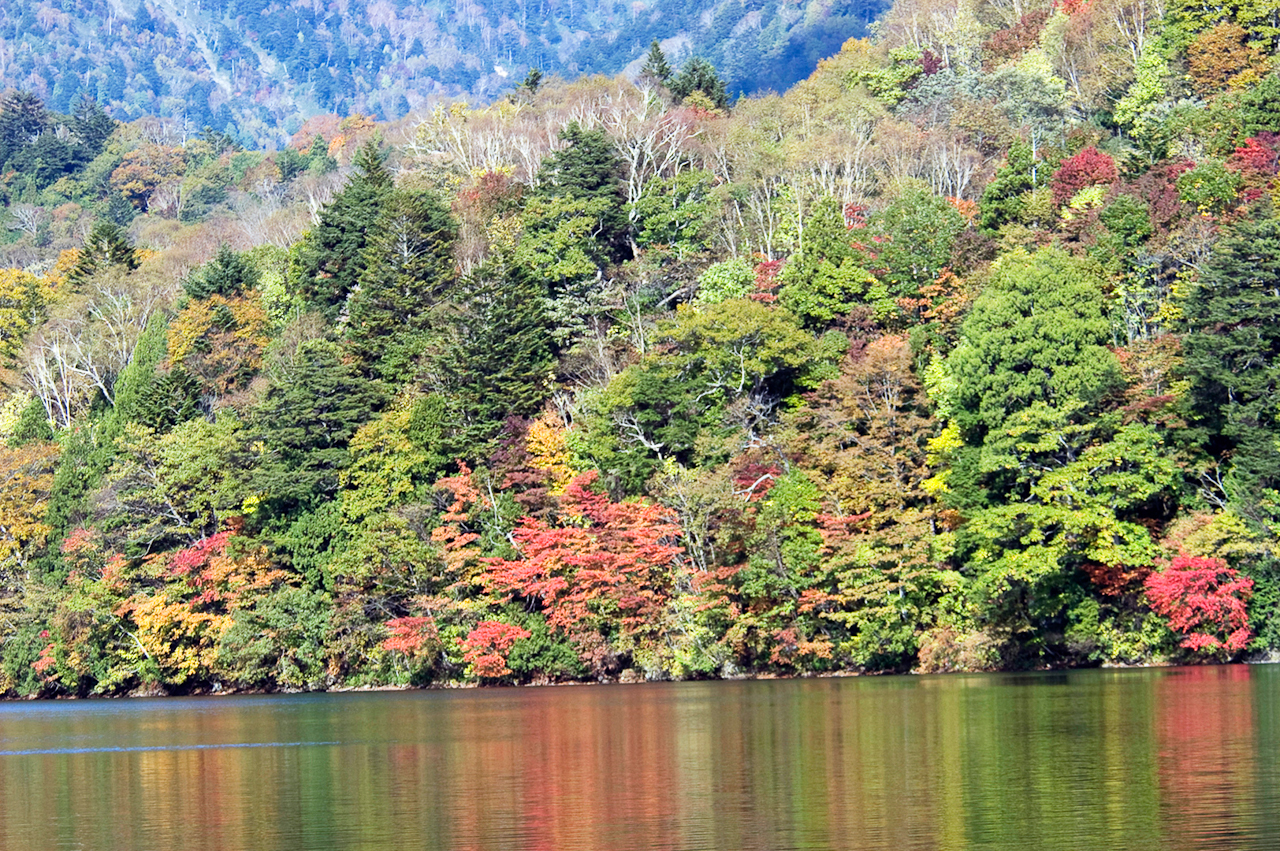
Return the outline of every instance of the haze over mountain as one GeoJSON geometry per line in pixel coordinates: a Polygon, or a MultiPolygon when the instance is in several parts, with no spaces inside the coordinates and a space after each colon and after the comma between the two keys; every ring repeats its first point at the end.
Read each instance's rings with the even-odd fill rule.
{"type": "Polygon", "coordinates": [[[90,95],[122,121],[149,115],[184,118],[196,132],[206,126],[236,133],[261,144],[279,145],[311,115],[361,113],[392,120],[441,96],[486,100],[522,81],[530,69],[572,77],[590,73],[614,74],[640,61],[652,40],[658,39],[677,66],[688,55],[706,56],[717,66],[733,94],[785,88],[808,75],[821,57],[834,53],[846,39],[860,35],[885,5],[879,0],[641,0],[625,3],[602,0],[285,0],[42,0],[22,0],[0,6],[0,88],[33,91],[54,111],[68,112],[81,95],[90,95]]]}

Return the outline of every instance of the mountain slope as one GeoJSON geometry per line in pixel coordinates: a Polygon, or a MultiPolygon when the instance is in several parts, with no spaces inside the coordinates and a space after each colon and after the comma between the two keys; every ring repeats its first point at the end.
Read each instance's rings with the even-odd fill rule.
{"type": "Polygon", "coordinates": [[[195,131],[206,126],[236,132],[261,144],[279,144],[311,115],[360,113],[395,119],[439,96],[487,100],[523,79],[530,68],[570,76],[618,72],[641,59],[652,40],[661,40],[677,63],[691,53],[714,61],[733,93],[784,88],[808,75],[821,57],[831,54],[848,38],[860,35],[884,6],[877,0],[694,0],[638,0],[625,4],[602,0],[337,0],[328,3],[272,0],[160,0],[134,4],[117,0],[21,0],[0,10],[0,87],[35,91],[54,111],[67,112],[81,95],[92,96],[122,120],[149,114],[184,118],[195,131]]]}

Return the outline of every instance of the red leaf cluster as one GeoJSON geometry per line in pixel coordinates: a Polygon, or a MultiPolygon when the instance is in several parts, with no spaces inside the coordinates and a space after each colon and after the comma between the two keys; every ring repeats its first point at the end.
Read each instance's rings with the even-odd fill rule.
{"type": "Polygon", "coordinates": [[[1243,182],[1241,196],[1247,201],[1254,201],[1262,197],[1271,186],[1280,166],[1280,135],[1270,132],[1264,132],[1249,138],[1240,146],[1236,148],[1226,163],[1226,168],[1241,175],[1243,182]]]}
{"type": "Polygon", "coordinates": [[[1181,554],[1174,558],[1165,570],[1150,574],[1145,581],[1145,592],[1152,609],[1167,619],[1172,630],[1186,636],[1181,646],[1196,651],[1222,651],[1234,653],[1244,649],[1251,636],[1247,612],[1247,604],[1253,593],[1253,579],[1241,576],[1222,559],[1190,556],[1181,554]]]}
{"type": "Polygon", "coordinates": [[[466,662],[471,665],[476,675],[485,678],[500,678],[511,673],[507,666],[508,655],[515,642],[531,635],[529,631],[515,625],[494,621],[481,621],[461,643],[464,652],[463,657],[466,662]]]}
{"type": "Polygon", "coordinates": [[[1055,205],[1062,206],[1084,188],[1097,185],[1109,185],[1115,182],[1119,174],[1113,158],[1090,145],[1075,155],[1064,160],[1052,179],[1052,188],[1055,205]]]}
{"type": "Polygon", "coordinates": [[[780,260],[761,260],[755,268],[756,283],[754,292],[750,294],[749,298],[764,303],[772,303],[777,301],[777,291],[779,286],[777,278],[782,268],[784,261],[780,260]]]}
{"type": "Polygon", "coordinates": [[[670,598],[675,564],[683,550],[676,542],[680,530],[673,515],[662,506],[641,502],[616,502],[590,489],[598,475],[593,472],[576,477],[562,497],[562,515],[556,523],[525,516],[513,535],[520,559],[488,559],[485,583],[491,592],[535,602],[544,610],[549,626],[571,636],[603,631],[620,622],[623,635],[633,637],[655,627],[670,598]]]}
{"type": "Polygon", "coordinates": [[[387,621],[387,627],[391,635],[382,642],[382,647],[388,651],[397,652],[412,656],[417,654],[429,645],[439,640],[434,619],[430,617],[401,617],[387,621]]]}

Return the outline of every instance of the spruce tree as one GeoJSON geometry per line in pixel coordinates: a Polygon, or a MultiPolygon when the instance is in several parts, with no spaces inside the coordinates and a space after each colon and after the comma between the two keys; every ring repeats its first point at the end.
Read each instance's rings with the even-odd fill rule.
{"type": "MultiPolygon", "coordinates": [[[[545,199],[564,198],[576,202],[587,202],[582,208],[591,212],[599,222],[589,253],[599,265],[625,260],[629,254],[627,236],[628,224],[619,176],[622,164],[607,135],[602,130],[584,130],[577,121],[571,121],[558,136],[567,143],[567,147],[548,155],[539,173],[539,195],[545,199]]],[[[536,235],[544,223],[532,222],[531,229],[536,235]]],[[[544,224],[554,230],[555,223],[549,221],[544,224]]]]}
{"type": "Polygon", "coordinates": [[[258,287],[260,276],[259,271],[247,257],[232,250],[226,243],[222,243],[214,258],[188,277],[183,283],[184,290],[192,299],[204,299],[214,295],[232,296],[258,287]]]}
{"type": "Polygon", "coordinates": [[[449,332],[430,356],[427,372],[432,391],[440,392],[450,410],[457,453],[476,460],[485,456],[489,444],[508,417],[536,414],[548,396],[550,376],[555,362],[545,306],[545,289],[525,268],[503,256],[489,261],[461,284],[449,332]]]}
{"type": "Polygon", "coordinates": [[[673,72],[657,39],[653,39],[641,71],[641,76],[646,77],[665,85],[669,80],[673,72]]]}
{"type": "Polygon", "coordinates": [[[87,239],[67,277],[73,288],[78,288],[96,272],[112,266],[120,266],[130,271],[138,267],[139,261],[134,250],[122,228],[113,222],[100,219],[93,227],[87,239]]]}
{"type": "Polygon", "coordinates": [[[669,88],[676,101],[683,101],[695,92],[701,92],[718,110],[727,107],[728,99],[725,83],[718,76],[714,67],[709,61],[700,57],[693,57],[669,83],[669,88]]]}

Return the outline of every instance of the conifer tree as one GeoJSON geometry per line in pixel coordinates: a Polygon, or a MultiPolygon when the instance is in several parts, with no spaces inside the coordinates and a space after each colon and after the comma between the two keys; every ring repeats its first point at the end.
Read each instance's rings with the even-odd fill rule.
{"type": "Polygon", "coordinates": [[[508,417],[536,414],[547,397],[554,360],[549,324],[545,313],[545,288],[522,266],[501,255],[489,261],[461,284],[449,333],[432,354],[427,372],[431,390],[441,392],[452,412],[458,450],[469,457],[483,457],[482,451],[508,417]]]}
{"type": "Polygon", "coordinates": [[[713,65],[707,60],[700,57],[693,57],[669,83],[669,88],[676,101],[683,101],[695,92],[701,92],[718,109],[726,108],[728,99],[725,83],[719,78],[713,65]]]}
{"type": "Polygon", "coordinates": [[[120,266],[130,271],[138,267],[139,261],[134,250],[122,228],[113,222],[100,220],[95,224],[78,256],[75,264],[68,274],[68,280],[74,288],[80,286],[96,272],[112,266],[120,266]]]}
{"type": "Polygon", "coordinates": [[[86,95],[82,97],[73,109],[72,115],[71,129],[91,157],[96,156],[101,150],[106,141],[114,131],[117,123],[108,115],[94,99],[86,95]]]}
{"type": "Polygon", "coordinates": [[[370,231],[379,216],[384,199],[392,189],[393,181],[384,164],[384,158],[372,141],[360,148],[355,159],[356,172],[347,185],[321,212],[320,221],[299,248],[296,270],[297,282],[308,299],[331,319],[337,317],[349,296],[359,281],[365,267],[365,251],[370,231]]]}
{"type": "Polygon", "coordinates": [[[452,248],[457,228],[447,208],[434,192],[422,190],[400,190],[390,194],[369,238],[360,285],[350,302],[350,319],[347,329],[348,347],[369,374],[394,381],[407,379],[414,359],[423,351],[430,318],[429,308],[447,291],[454,279],[452,248]]]}
{"type": "Polygon", "coordinates": [[[258,270],[247,257],[232,250],[227,244],[223,242],[214,258],[182,282],[185,292],[194,299],[203,299],[215,295],[232,296],[257,287],[260,277],[258,270]]]}
{"type": "MultiPolygon", "coordinates": [[[[562,199],[568,201],[571,210],[594,217],[599,223],[587,252],[599,266],[626,259],[628,246],[626,235],[628,223],[621,193],[621,163],[606,134],[600,130],[584,130],[577,121],[571,121],[559,134],[568,146],[547,156],[539,173],[539,196],[548,200],[562,199]]],[[[532,222],[530,230],[535,234],[554,229],[557,220],[549,216],[543,221],[532,222]]]]}
{"type": "Polygon", "coordinates": [[[1270,501],[1280,486],[1280,450],[1275,439],[1280,420],[1280,308],[1280,221],[1270,218],[1236,223],[1217,247],[1184,307],[1188,331],[1184,344],[1186,369],[1192,380],[1192,394],[1197,413],[1213,434],[1211,445],[1230,459],[1230,470],[1226,480],[1229,498],[1246,517],[1263,520],[1263,504],[1270,501]]]}
{"type": "Polygon", "coordinates": [[[254,489],[264,495],[263,504],[269,516],[283,516],[312,507],[335,494],[339,484],[338,473],[349,461],[348,443],[359,427],[373,416],[382,401],[377,385],[360,377],[351,367],[342,362],[340,349],[334,344],[320,339],[303,342],[278,382],[270,389],[258,415],[258,431],[265,453],[255,474],[254,489]]]}
{"type": "Polygon", "coordinates": [[[673,72],[657,39],[653,39],[641,71],[641,76],[646,77],[665,85],[669,80],[673,72]]]}

